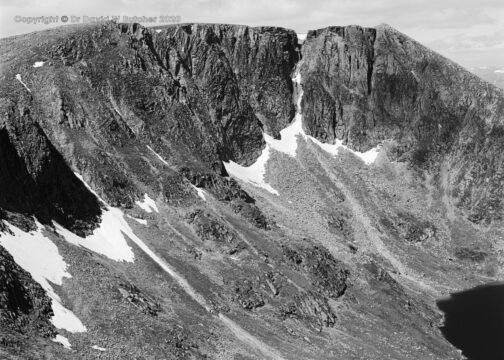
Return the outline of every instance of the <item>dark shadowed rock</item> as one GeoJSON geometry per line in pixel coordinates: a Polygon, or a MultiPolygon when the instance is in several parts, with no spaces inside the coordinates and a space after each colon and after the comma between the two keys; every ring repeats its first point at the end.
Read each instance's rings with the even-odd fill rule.
{"type": "Polygon", "coordinates": [[[35,216],[41,223],[49,223],[53,220],[82,234],[90,231],[99,219],[101,211],[98,201],[76,177],[60,154],[53,146],[37,122],[33,120],[29,107],[25,107],[19,112],[12,103],[3,102],[3,111],[7,112],[8,122],[0,122],[0,186],[2,190],[0,194],[0,207],[6,211],[7,218],[11,218],[18,224],[16,213],[28,217],[35,216]]]}
{"type": "Polygon", "coordinates": [[[28,273],[15,263],[11,255],[0,245],[0,339],[6,333],[10,331],[21,334],[28,334],[33,336],[54,337],[56,333],[56,329],[50,321],[53,314],[51,306],[51,300],[42,288],[28,273]]]}

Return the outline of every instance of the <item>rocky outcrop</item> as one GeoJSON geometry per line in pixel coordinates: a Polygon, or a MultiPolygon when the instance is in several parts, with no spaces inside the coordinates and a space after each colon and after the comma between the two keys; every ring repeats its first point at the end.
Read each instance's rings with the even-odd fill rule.
{"type": "Polygon", "coordinates": [[[258,228],[270,229],[272,221],[267,219],[261,211],[255,204],[255,200],[246,192],[242,189],[234,179],[220,176],[214,173],[194,171],[186,167],[181,169],[181,174],[195,186],[203,188],[215,195],[217,199],[229,205],[235,213],[239,214],[248,221],[258,228]]]}
{"type": "Polygon", "coordinates": [[[241,279],[234,282],[234,286],[233,287],[234,293],[231,299],[239,303],[241,307],[248,310],[252,310],[264,306],[265,303],[261,292],[255,290],[256,285],[251,281],[247,279],[241,279]]]}
{"type": "MultiPolygon", "coordinates": [[[[207,94],[206,99],[211,109],[210,118],[213,123],[222,124],[228,133],[226,137],[231,141],[230,148],[238,151],[250,141],[255,140],[257,125],[269,134],[278,137],[280,131],[289,123],[295,113],[291,99],[292,89],[291,73],[298,59],[297,44],[297,36],[293,31],[272,27],[262,27],[252,28],[247,26],[204,24],[189,24],[167,27],[153,37],[153,44],[164,66],[181,81],[181,91],[187,95],[194,86],[207,94]],[[253,126],[249,128],[250,134],[243,134],[250,121],[253,126]]],[[[241,157],[250,155],[243,152],[241,157]]]]}
{"type": "Polygon", "coordinates": [[[346,283],[349,273],[342,262],[337,260],[324,248],[316,246],[311,248],[296,250],[286,246],[282,246],[283,254],[288,265],[296,269],[303,269],[309,274],[314,288],[331,298],[336,299],[344,294],[347,286],[346,283]]]}
{"type": "Polygon", "coordinates": [[[221,220],[216,218],[209,213],[201,209],[196,210],[196,211],[189,213],[186,217],[187,222],[191,225],[195,232],[202,241],[210,241],[223,252],[229,254],[235,254],[248,247],[243,241],[239,240],[237,234],[233,231],[221,220]]]}
{"type": "Polygon", "coordinates": [[[318,331],[321,331],[323,327],[332,327],[336,324],[337,317],[327,300],[327,299],[320,294],[315,292],[307,292],[294,296],[293,300],[284,305],[280,310],[280,318],[284,320],[288,318],[296,319],[307,323],[318,331]]]}
{"type": "Polygon", "coordinates": [[[126,282],[118,284],[117,291],[121,294],[122,298],[126,300],[142,311],[144,313],[152,316],[156,316],[161,310],[161,307],[158,301],[150,296],[144,293],[134,285],[126,282]]]}
{"type": "MultiPolygon", "coordinates": [[[[372,80],[374,56],[374,44],[376,37],[376,30],[370,28],[366,29],[356,26],[347,27],[331,27],[309,32],[307,38],[302,47],[303,61],[300,69],[303,88],[302,110],[304,123],[309,134],[325,142],[332,142],[336,139],[343,139],[355,148],[367,150],[368,143],[361,144],[359,140],[362,135],[359,131],[367,129],[366,124],[370,123],[373,127],[373,119],[369,112],[372,107],[367,100],[372,94],[372,80]]],[[[373,138],[365,140],[371,143],[377,139],[373,138]]]]}
{"type": "Polygon", "coordinates": [[[427,220],[420,219],[409,213],[401,212],[396,217],[392,216],[382,217],[379,221],[386,231],[390,231],[392,235],[413,243],[422,242],[427,240],[436,238],[437,229],[432,223],[427,220]]]}
{"type": "Polygon", "coordinates": [[[504,114],[504,97],[502,91],[483,81],[467,71],[388,26],[382,25],[375,28],[362,28],[358,26],[332,27],[309,32],[302,47],[303,61],[301,69],[303,90],[303,117],[307,132],[323,141],[331,143],[339,138],[355,150],[365,151],[386,140],[391,140],[395,146],[388,153],[392,158],[408,162],[418,168],[429,168],[437,173],[441,167],[447,168],[450,180],[447,187],[455,190],[450,194],[459,206],[467,210],[469,219],[476,222],[502,218],[502,193],[504,114]]]}

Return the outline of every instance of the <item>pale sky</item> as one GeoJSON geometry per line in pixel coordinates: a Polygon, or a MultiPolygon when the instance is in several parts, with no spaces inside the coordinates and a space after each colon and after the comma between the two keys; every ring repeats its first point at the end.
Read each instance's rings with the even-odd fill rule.
{"type": "Polygon", "coordinates": [[[20,0],[16,1],[0,0],[0,37],[31,32],[62,24],[61,16],[79,16],[82,23],[84,16],[144,16],[156,16],[158,21],[153,25],[161,25],[160,16],[179,15],[184,23],[191,22],[234,23],[254,26],[263,25],[279,26],[293,29],[299,33],[331,25],[343,25],[356,24],[364,26],[375,26],[382,23],[387,23],[427,46],[468,68],[476,66],[496,66],[504,68],[504,0],[368,0],[312,0],[308,1],[294,0],[146,0],[84,0],[77,2],[58,0],[20,0]],[[48,16],[59,16],[58,24],[27,24],[15,21],[16,15],[23,17],[48,16]]]}

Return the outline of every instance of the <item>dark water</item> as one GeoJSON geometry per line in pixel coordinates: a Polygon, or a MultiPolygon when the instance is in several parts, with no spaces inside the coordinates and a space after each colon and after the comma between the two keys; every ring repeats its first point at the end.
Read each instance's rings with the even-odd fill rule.
{"type": "Polygon", "coordinates": [[[504,283],[500,282],[476,287],[472,289],[453,294],[450,298],[437,301],[438,308],[445,313],[445,322],[441,330],[447,340],[462,351],[469,360],[504,360],[504,283]]]}

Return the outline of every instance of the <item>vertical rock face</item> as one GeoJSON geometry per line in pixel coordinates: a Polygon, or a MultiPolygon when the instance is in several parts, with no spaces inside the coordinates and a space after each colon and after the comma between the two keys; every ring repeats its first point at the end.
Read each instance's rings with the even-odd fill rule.
{"type": "Polygon", "coordinates": [[[169,27],[155,37],[155,47],[165,65],[176,76],[184,80],[192,79],[195,85],[202,90],[208,93],[208,102],[215,107],[213,116],[226,128],[238,130],[239,126],[245,125],[244,121],[233,120],[233,111],[240,110],[250,112],[255,115],[266,132],[275,136],[289,123],[294,113],[293,105],[291,101],[292,87],[291,74],[298,59],[297,44],[297,36],[293,31],[280,28],[268,27],[251,28],[246,26],[194,24],[169,27]]]}
{"type": "Polygon", "coordinates": [[[304,62],[302,69],[303,85],[305,89],[304,107],[306,126],[312,134],[322,140],[342,139],[357,150],[365,151],[384,140],[391,139],[398,140],[403,147],[397,150],[402,154],[408,151],[405,147],[414,147],[417,151],[425,151],[424,157],[443,149],[447,151],[466,121],[465,116],[471,106],[477,112],[470,117],[484,119],[490,114],[489,121],[496,122],[498,111],[486,115],[484,108],[478,105],[480,95],[488,96],[500,102],[499,91],[470,74],[465,70],[386,25],[375,28],[363,28],[356,26],[332,27],[310,32],[302,49],[304,62]]]}
{"type": "Polygon", "coordinates": [[[302,49],[303,63],[301,71],[304,90],[303,105],[303,114],[307,131],[322,141],[331,142],[339,138],[356,150],[365,151],[386,140],[393,140],[395,145],[389,155],[401,161],[407,161],[419,168],[437,168],[441,163],[448,168],[450,183],[456,190],[453,194],[455,202],[468,210],[475,221],[489,221],[493,218],[500,218],[502,193],[495,186],[502,188],[502,135],[504,128],[504,103],[502,91],[472,75],[467,71],[388,26],[382,25],[375,29],[356,26],[332,27],[309,32],[302,49]]]}
{"type": "Polygon", "coordinates": [[[326,142],[332,142],[336,139],[344,139],[360,149],[368,144],[361,145],[362,130],[373,127],[372,105],[369,100],[371,93],[371,76],[373,71],[374,51],[374,44],[376,36],[376,29],[366,29],[356,26],[332,27],[309,32],[302,48],[303,60],[301,71],[304,94],[302,102],[303,116],[308,132],[315,137],[326,142]]]}
{"type": "MultiPolygon", "coordinates": [[[[150,103],[151,115],[157,118],[163,116],[161,123],[150,119],[147,124],[174,142],[186,145],[191,144],[205,159],[219,154],[220,160],[233,160],[247,164],[252,162],[264,146],[262,131],[276,136],[289,123],[294,111],[291,99],[292,87],[290,76],[298,57],[296,33],[284,29],[267,27],[251,28],[246,26],[194,24],[172,26],[154,31],[131,25],[121,25],[121,32],[131,36],[133,48],[149,48],[148,59],[141,60],[144,68],[163,75],[160,83],[170,87],[164,99],[150,97],[143,102],[150,103]]],[[[151,77],[160,77],[153,73],[151,77]]]]}

